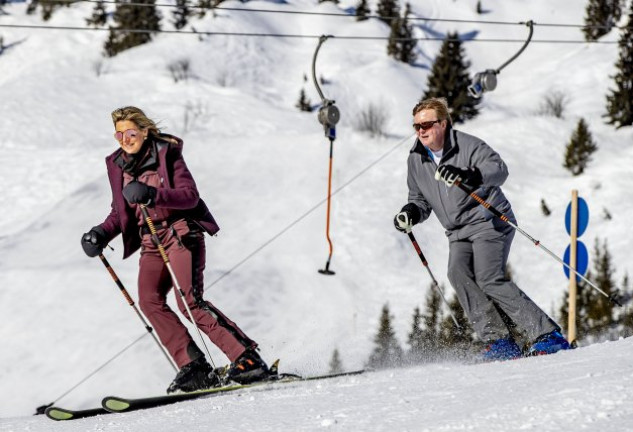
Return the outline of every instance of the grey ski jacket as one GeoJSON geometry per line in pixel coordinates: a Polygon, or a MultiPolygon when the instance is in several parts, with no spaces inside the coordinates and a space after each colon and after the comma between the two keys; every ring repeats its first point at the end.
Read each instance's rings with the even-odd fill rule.
{"type": "MultiPolygon", "coordinates": [[[[506,233],[512,230],[511,226],[500,220],[458,187],[448,187],[444,182],[435,180],[435,172],[438,166],[418,138],[408,157],[408,171],[407,182],[409,191],[408,200],[419,208],[421,217],[420,222],[426,221],[433,210],[446,232],[450,242],[469,238],[475,235],[492,229],[501,233],[506,233]]],[[[508,176],[507,166],[498,154],[481,139],[454,129],[449,126],[446,131],[443,157],[439,165],[448,164],[461,168],[476,167],[481,171],[483,185],[474,192],[490,203],[509,218],[512,222],[516,223],[510,204],[500,188],[508,176]]]]}

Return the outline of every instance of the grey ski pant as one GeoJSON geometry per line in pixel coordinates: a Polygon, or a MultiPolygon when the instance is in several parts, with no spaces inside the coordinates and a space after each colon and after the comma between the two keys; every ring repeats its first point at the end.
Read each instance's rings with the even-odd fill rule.
{"type": "Polygon", "coordinates": [[[500,309],[518,326],[518,330],[524,333],[530,342],[542,335],[561,328],[542,310],[514,283],[505,278],[506,263],[514,234],[514,230],[506,234],[493,230],[488,230],[479,233],[466,240],[453,241],[449,243],[448,279],[455,290],[458,299],[478,336],[482,341],[487,342],[510,336],[509,330],[496,307],[500,309]]]}

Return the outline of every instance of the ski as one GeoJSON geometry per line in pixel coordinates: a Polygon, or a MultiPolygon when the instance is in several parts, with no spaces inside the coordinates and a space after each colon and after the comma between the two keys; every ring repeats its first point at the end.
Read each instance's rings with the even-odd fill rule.
{"type": "Polygon", "coordinates": [[[110,412],[102,408],[97,408],[81,410],[70,410],[54,406],[46,408],[45,413],[47,417],[53,420],[60,421],[71,420],[83,418],[97,416],[95,415],[109,414],[110,412]]]}
{"type": "Polygon", "coordinates": [[[292,383],[335,378],[362,374],[365,370],[357,370],[355,371],[306,377],[290,374],[280,374],[269,379],[248,384],[236,384],[192,392],[131,399],[114,396],[109,396],[103,399],[102,404],[102,408],[110,412],[121,413],[150,408],[206,397],[223,394],[245,389],[268,386],[274,384],[292,383]]]}

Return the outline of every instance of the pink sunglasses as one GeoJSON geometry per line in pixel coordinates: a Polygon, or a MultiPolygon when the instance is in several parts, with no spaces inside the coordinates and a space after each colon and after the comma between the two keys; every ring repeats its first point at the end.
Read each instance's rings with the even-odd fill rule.
{"type": "Polygon", "coordinates": [[[135,129],[129,129],[123,132],[117,131],[114,135],[115,139],[120,142],[123,140],[124,136],[129,139],[131,139],[135,138],[139,135],[139,131],[135,129]]]}

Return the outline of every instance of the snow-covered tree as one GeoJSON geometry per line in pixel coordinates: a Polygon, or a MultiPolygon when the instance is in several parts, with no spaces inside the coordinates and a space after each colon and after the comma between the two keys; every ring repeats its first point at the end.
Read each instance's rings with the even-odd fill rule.
{"type": "Polygon", "coordinates": [[[566,168],[575,176],[582,174],[591,159],[591,155],[597,150],[597,146],[592,137],[587,124],[583,118],[581,118],[578,123],[577,127],[573,133],[570,141],[566,147],[563,166],[566,168]]]}
{"type": "Polygon", "coordinates": [[[607,111],[608,123],[616,125],[617,128],[633,125],[633,3],[631,3],[630,10],[628,14],[628,24],[621,31],[621,35],[618,43],[619,47],[619,57],[616,63],[617,72],[614,77],[615,87],[607,97],[607,111]]]}
{"type": "Polygon", "coordinates": [[[391,21],[391,32],[388,40],[387,51],[388,55],[398,60],[409,64],[414,62],[416,58],[415,48],[417,43],[413,39],[413,28],[407,18],[410,13],[410,5],[408,2],[405,8],[404,15],[391,21]]]}
{"type": "Polygon", "coordinates": [[[468,88],[471,82],[468,70],[470,63],[465,58],[465,53],[457,33],[448,33],[447,37],[443,43],[433,65],[427,81],[427,89],[422,99],[434,97],[443,97],[447,99],[448,105],[452,110],[451,116],[454,123],[461,123],[477,116],[479,112],[477,106],[481,101],[469,95],[468,88]]]}
{"type": "Polygon", "coordinates": [[[399,16],[399,6],[397,0],[379,0],[377,6],[376,13],[380,18],[384,22],[389,26],[391,26],[391,21],[399,16]]]}
{"type": "Polygon", "coordinates": [[[192,13],[189,0],[176,0],[176,6],[172,12],[173,20],[174,27],[179,30],[186,26],[192,13]]]}
{"type": "Polygon", "coordinates": [[[589,0],[585,9],[586,13],[585,15],[583,31],[586,41],[595,41],[609,32],[621,17],[622,10],[621,7],[621,0],[589,0]]]}
{"type": "Polygon", "coordinates": [[[102,27],[106,24],[107,20],[107,12],[103,1],[99,1],[95,3],[91,17],[86,19],[86,23],[91,26],[96,27],[94,28],[102,27]]]}
{"type": "Polygon", "coordinates": [[[359,1],[356,6],[355,11],[356,20],[359,21],[367,20],[370,13],[371,12],[366,0],[359,0],[359,1]]]}
{"type": "Polygon", "coordinates": [[[109,37],[104,46],[104,52],[106,56],[111,57],[127,49],[150,42],[152,38],[152,32],[160,31],[160,21],[161,17],[155,6],[155,0],[123,0],[117,4],[113,17],[116,24],[114,28],[110,27],[109,37]],[[142,32],[131,32],[118,29],[133,30],[145,30],[142,32]]]}
{"type": "Polygon", "coordinates": [[[338,349],[334,349],[332,357],[331,360],[329,364],[329,373],[334,374],[341,373],[345,370],[344,369],[340,356],[338,349]]]}
{"type": "Polygon", "coordinates": [[[392,318],[390,315],[389,307],[386,303],[383,307],[379,323],[379,329],[377,334],[374,339],[375,347],[369,359],[368,366],[377,369],[396,366],[402,363],[403,355],[403,351],[396,338],[394,330],[391,323],[392,318]]]}

